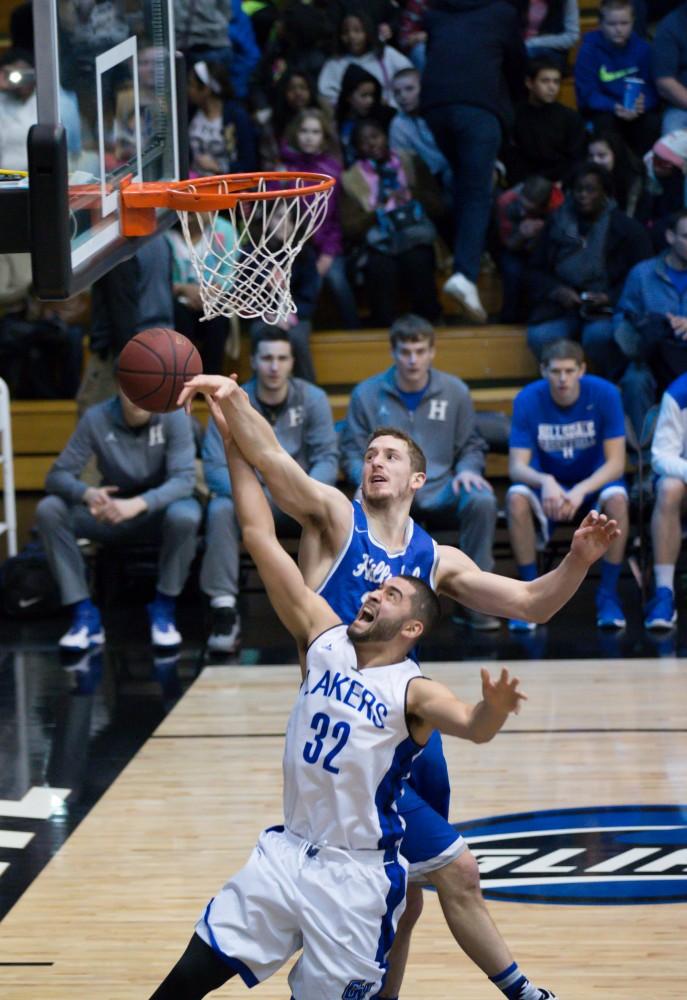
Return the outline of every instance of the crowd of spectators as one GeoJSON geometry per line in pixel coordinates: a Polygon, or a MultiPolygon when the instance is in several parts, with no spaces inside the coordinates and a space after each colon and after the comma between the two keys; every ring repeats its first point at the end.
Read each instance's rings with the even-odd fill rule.
{"type": "MultiPolygon", "coordinates": [[[[338,178],[322,227],[297,258],[291,289],[298,312],[276,330],[257,322],[250,329],[258,405],[272,406],[260,374],[280,343],[288,355],[288,391],[274,405],[304,413],[317,402],[308,337],[318,316],[334,328],[391,327],[393,367],[354,390],[343,442],[344,467],[353,486],[363,440],[383,410],[400,426],[444,420],[461,424],[460,435],[446,444],[452,455],[436,455],[441,470],[423,493],[426,519],[456,519],[463,546],[481,567],[489,569],[496,508],[466,387],[455,375],[432,371],[433,339],[428,332],[450,302],[471,322],[499,321],[527,325],[527,339],[557,402],[551,372],[572,357],[580,378],[615,382],[634,432],[641,438],[649,412],[687,365],[687,1],[600,0],[597,27],[581,36],[578,0],[312,0],[242,4],[237,0],[175,0],[177,46],[187,57],[191,175],[258,170],[316,170],[338,178]],[[479,284],[485,267],[500,274],[502,312],[488,316],[479,284]],[[399,317],[410,311],[420,328],[407,333],[399,317]],[[550,354],[560,340],[584,353],[550,354]],[[559,100],[567,85],[576,100],[559,100]]],[[[202,323],[199,293],[183,239],[173,230],[99,281],[92,291],[89,364],[79,394],[82,407],[113,397],[112,365],[123,344],[134,333],[152,325],[174,326],[198,342],[206,372],[222,372],[229,327],[223,320],[202,323]]],[[[25,168],[25,131],[36,116],[34,56],[24,3],[13,20],[13,46],[0,56],[0,168],[25,168]]],[[[39,319],[60,331],[55,394],[60,395],[80,365],[80,332],[71,315],[31,304],[21,262],[4,257],[0,263],[0,357],[7,356],[17,324],[39,319]]],[[[235,607],[235,558],[225,580],[211,566],[202,572],[219,610],[235,607]]],[[[71,151],[82,143],[69,79],[62,81],[61,109],[71,151]]],[[[606,624],[625,620],[613,602],[615,571],[606,570],[599,620],[606,624]]],[[[519,490],[508,500],[511,519],[525,525],[535,509],[534,496],[519,490]]],[[[115,25],[118,0],[92,0],[79,11],[112,9],[115,25]]],[[[25,392],[30,363],[16,366],[14,391],[25,392]]],[[[520,547],[523,572],[531,572],[531,532],[520,547]]],[[[669,485],[658,496],[674,510],[680,490],[669,485]]],[[[215,237],[227,245],[236,237],[227,221],[215,237]]],[[[684,414],[684,389],[671,397],[684,414]]],[[[303,467],[320,461],[309,453],[303,467]]],[[[214,494],[231,505],[226,490],[214,494]]],[[[621,504],[611,489],[613,512],[621,504]]]]}

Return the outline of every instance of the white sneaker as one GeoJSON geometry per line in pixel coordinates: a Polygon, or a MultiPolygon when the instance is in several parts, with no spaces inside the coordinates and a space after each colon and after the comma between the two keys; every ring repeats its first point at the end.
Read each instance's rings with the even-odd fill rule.
{"type": "Polygon", "coordinates": [[[175,618],[174,601],[156,599],[146,606],[151,628],[151,643],[157,647],[169,647],[181,645],[182,637],[176,626],[175,618]]]}
{"type": "Polygon", "coordinates": [[[99,616],[95,617],[89,614],[77,614],[69,630],[59,639],[59,648],[65,651],[85,651],[94,645],[102,645],[105,641],[105,634],[99,616]]]}
{"type": "Polygon", "coordinates": [[[479,323],[486,323],[488,318],[479,296],[477,286],[460,272],[455,272],[444,284],[443,291],[457,300],[463,307],[470,318],[479,323]]]}
{"type": "Polygon", "coordinates": [[[212,652],[229,654],[235,652],[239,643],[240,631],[240,620],[235,608],[231,607],[211,608],[212,618],[211,631],[207,640],[207,648],[212,652]]]}

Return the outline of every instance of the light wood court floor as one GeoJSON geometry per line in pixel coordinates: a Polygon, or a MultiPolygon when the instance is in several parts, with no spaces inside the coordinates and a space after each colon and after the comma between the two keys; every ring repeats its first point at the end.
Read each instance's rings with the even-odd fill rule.
{"type": "MultiPolygon", "coordinates": [[[[296,689],[296,667],[207,668],[201,676],[0,925],[0,997],[9,1000],[146,1000],[181,952],[206,901],[247,856],[261,828],[281,820],[281,755],[285,721],[296,689]]],[[[525,662],[514,666],[530,699],[524,709],[492,743],[482,746],[445,740],[453,786],[452,821],[559,807],[684,803],[687,799],[687,667],[683,659],[525,662]]],[[[562,1000],[683,999],[687,905],[577,906],[490,902],[491,911],[521,965],[537,983],[553,988],[562,1000]]],[[[416,932],[403,998],[493,1000],[500,995],[453,945],[434,894],[427,893],[425,912],[416,932]]],[[[446,682],[468,701],[478,697],[479,662],[425,665],[426,672],[446,682]]],[[[287,1000],[285,971],[255,991],[266,1000],[287,1000]]],[[[235,979],[213,996],[230,998],[248,995],[235,979]]]]}

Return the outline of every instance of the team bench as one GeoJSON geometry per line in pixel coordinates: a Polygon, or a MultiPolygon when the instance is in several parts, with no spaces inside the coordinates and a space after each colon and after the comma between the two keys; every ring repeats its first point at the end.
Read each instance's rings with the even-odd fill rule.
{"type": "MultiPolygon", "coordinates": [[[[470,385],[477,410],[494,410],[511,413],[513,399],[521,386],[537,376],[536,365],[527,347],[523,327],[489,326],[438,330],[436,366],[463,377],[470,385]]],[[[77,422],[76,402],[72,400],[30,400],[11,402],[16,491],[42,491],[48,469],[67,441],[77,422]]],[[[359,381],[387,368],[391,363],[387,333],[381,330],[316,332],[312,335],[311,344],[318,382],[328,393],[336,420],[343,419],[352,389],[359,381]]],[[[235,363],[241,381],[250,377],[249,344],[244,340],[239,360],[235,363]]],[[[487,473],[492,476],[506,475],[505,455],[489,455],[487,473]]],[[[208,413],[203,403],[197,403],[195,411],[204,424],[208,413]]]]}

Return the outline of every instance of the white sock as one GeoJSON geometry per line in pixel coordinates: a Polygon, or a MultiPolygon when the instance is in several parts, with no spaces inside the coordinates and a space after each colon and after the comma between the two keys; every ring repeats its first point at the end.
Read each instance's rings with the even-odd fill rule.
{"type": "Polygon", "coordinates": [[[233,595],[224,595],[217,597],[213,597],[210,602],[210,606],[213,608],[234,608],[236,604],[236,597],[233,595]]]}
{"type": "Polygon", "coordinates": [[[664,586],[674,592],[674,586],[675,564],[654,564],[654,574],[657,589],[664,586]]]}

